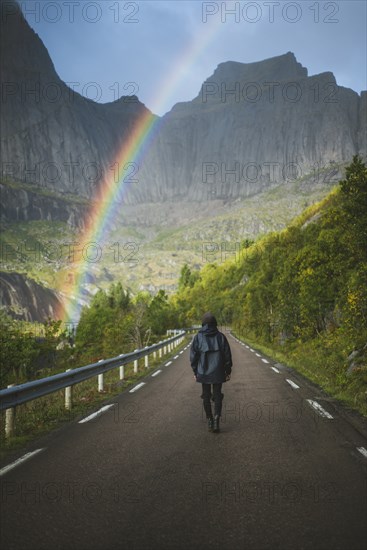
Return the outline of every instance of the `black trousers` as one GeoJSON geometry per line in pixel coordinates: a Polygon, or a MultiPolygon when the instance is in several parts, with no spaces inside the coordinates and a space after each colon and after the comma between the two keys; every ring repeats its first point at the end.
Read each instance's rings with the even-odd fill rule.
{"type": "Polygon", "coordinates": [[[222,402],[224,395],[221,391],[222,383],[212,384],[206,384],[202,383],[202,393],[201,397],[203,400],[203,404],[204,408],[207,418],[213,417],[212,416],[211,398],[214,402],[214,416],[221,416],[222,406],[222,402]]]}

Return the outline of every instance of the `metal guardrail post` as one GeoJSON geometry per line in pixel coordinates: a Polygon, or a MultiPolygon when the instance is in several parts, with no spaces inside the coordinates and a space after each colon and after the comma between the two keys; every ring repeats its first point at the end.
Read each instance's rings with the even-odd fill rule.
{"type": "MultiPolygon", "coordinates": [[[[138,371],[138,360],[134,360],[134,373],[137,373],[138,371]]],[[[139,350],[135,349],[134,352],[136,352],[139,350]]]]}
{"type": "MultiPolygon", "coordinates": [[[[71,410],[72,406],[72,386],[67,386],[65,389],[65,409],[70,410],[71,410]]],[[[66,372],[68,372],[72,370],[73,369],[67,369],[66,372]]]]}
{"type": "MultiPolygon", "coordinates": [[[[5,434],[7,438],[12,436],[14,432],[15,426],[15,416],[16,408],[14,407],[12,408],[6,409],[5,422],[5,434]]],[[[7,386],[9,388],[14,387],[14,384],[11,384],[7,386]]]]}

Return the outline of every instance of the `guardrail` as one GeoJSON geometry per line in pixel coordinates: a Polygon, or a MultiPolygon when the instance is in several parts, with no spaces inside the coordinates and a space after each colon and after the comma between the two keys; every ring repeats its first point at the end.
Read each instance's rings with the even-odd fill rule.
{"type": "Polygon", "coordinates": [[[0,391],[0,410],[6,410],[5,427],[5,432],[7,437],[13,433],[15,422],[15,407],[22,404],[60,390],[65,388],[65,409],[71,409],[72,403],[71,390],[72,386],[94,377],[98,375],[98,391],[102,393],[104,386],[103,374],[115,368],[120,368],[120,380],[124,379],[124,365],[134,362],[134,373],[138,372],[138,360],[145,357],[145,367],[149,367],[149,360],[148,356],[153,353],[155,359],[157,351],[161,357],[181,343],[186,331],[181,331],[172,337],[153,345],[126,354],[122,354],[116,357],[105,360],[101,360],[95,363],[74,369],[69,369],[65,372],[48,377],[17,385],[11,385],[7,388],[0,391]]]}

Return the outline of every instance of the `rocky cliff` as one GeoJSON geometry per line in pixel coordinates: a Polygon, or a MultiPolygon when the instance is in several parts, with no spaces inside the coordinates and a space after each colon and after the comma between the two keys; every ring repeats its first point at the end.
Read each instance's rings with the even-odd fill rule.
{"type": "Polygon", "coordinates": [[[74,196],[90,199],[104,174],[111,173],[110,165],[123,141],[140,115],[148,110],[134,96],[121,98],[114,102],[102,105],[85,98],[70,89],[58,76],[47,51],[39,37],[29,26],[15,2],[1,2],[2,11],[1,32],[1,79],[2,83],[1,128],[1,171],[3,181],[15,182],[23,186],[20,197],[19,219],[13,204],[15,191],[6,195],[5,207],[10,206],[2,211],[2,219],[13,221],[20,219],[42,219],[53,214],[58,219],[65,219],[65,209],[59,204],[52,208],[46,207],[47,213],[35,210],[33,198],[28,194],[27,185],[53,191],[55,201],[66,194],[70,200],[74,196]]]}
{"type": "MultiPolygon", "coordinates": [[[[366,92],[360,96],[354,91],[338,86],[332,73],[309,76],[307,70],[289,53],[256,63],[225,62],[219,65],[212,76],[205,80],[196,99],[175,105],[159,122],[159,130],[137,174],[137,183],[130,186],[124,199],[130,204],[172,201],[203,201],[216,199],[231,200],[260,193],[274,185],[321,172],[332,163],[339,165],[349,162],[356,152],[366,157],[366,92]]],[[[99,104],[80,96],[59,79],[44,44],[22,16],[20,10],[15,8],[2,22],[1,37],[3,93],[1,115],[1,151],[3,179],[22,183],[21,209],[14,208],[15,191],[6,195],[2,219],[34,219],[54,217],[76,223],[82,219],[82,215],[65,214],[65,208],[54,195],[54,208],[34,208],[34,197],[27,195],[27,183],[63,196],[91,199],[104,174],[111,173],[111,162],[139,116],[148,110],[134,97],[123,97],[113,103],[99,104]]]]}
{"type": "Polygon", "coordinates": [[[221,63],[212,76],[205,81],[197,97],[189,102],[177,104],[163,119],[162,128],[140,171],[139,182],[130,192],[129,201],[134,202],[173,200],[205,200],[217,198],[232,199],[256,194],[274,185],[313,174],[317,176],[332,165],[341,165],[350,161],[356,152],[366,157],[366,93],[361,97],[355,92],[337,85],[334,75],[329,72],[310,77],[292,53],[259,62],[247,64],[232,62],[221,63]]]}
{"type": "Polygon", "coordinates": [[[0,302],[3,309],[12,317],[21,320],[42,322],[50,318],[55,318],[56,312],[60,310],[61,300],[57,293],[44,287],[23,275],[18,273],[8,273],[0,272],[0,302]]]}

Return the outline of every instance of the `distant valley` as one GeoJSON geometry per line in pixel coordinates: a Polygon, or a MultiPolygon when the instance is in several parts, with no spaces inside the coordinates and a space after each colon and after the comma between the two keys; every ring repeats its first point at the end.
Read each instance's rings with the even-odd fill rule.
{"type": "MultiPolygon", "coordinates": [[[[219,262],[231,255],[239,254],[245,241],[282,228],[306,207],[326,195],[343,175],[343,169],[357,153],[366,158],[367,93],[358,94],[352,90],[338,86],[332,73],[310,76],[292,52],[249,65],[229,61],[221,64],[204,82],[195,99],[175,105],[163,118],[156,117],[157,128],[132,180],[117,199],[116,214],[109,224],[95,254],[90,257],[88,279],[79,298],[86,304],[97,288],[104,288],[117,279],[134,293],[145,289],[155,294],[161,287],[170,293],[175,290],[181,268],[186,263],[195,268],[211,261],[219,262]]],[[[81,258],[70,253],[70,245],[77,247],[101,178],[110,172],[119,150],[131,134],[139,118],[150,111],[134,95],[106,104],[97,104],[72,91],[59,79],[45,46],[20,13],[7,19],[1,38],[2,57],[1,80],[8,83],[1,111],[2,270],[15,289],[28,278],[52,292],[57,300],[66,299],[81,258]],[[24,95],[25,86],[39,90],[39,95],[24,95]]],[[[18,287],[19,304],[11,303],[8,295],[2,294],[3,305],[13,314],[20,311],[30,320],[35,316],[18,287]]],[[[39,287],[32,285],[32,292],[37,293],[39,287]]]]}

